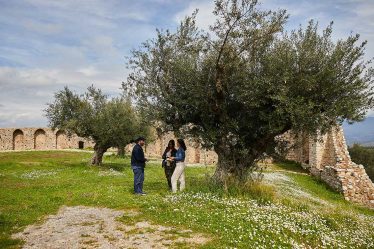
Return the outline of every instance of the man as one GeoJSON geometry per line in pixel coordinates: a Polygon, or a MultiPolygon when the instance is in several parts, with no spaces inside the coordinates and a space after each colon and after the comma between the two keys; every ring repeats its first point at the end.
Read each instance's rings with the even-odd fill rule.
{"type": "Polygon", "coordinates": [[[145,142],[145,138],[143,137],[139,137],[136,141],[135,140],[136,144],[134,147],[132,151],[131,162],[131,166],[133,170],[134,174],[134,193],[137,195],[145,195],[144,191],[143,193],[144,172],[145,163],[147,160],[144,155],[144,152],[142,146],[144,146],[145,142]]]}

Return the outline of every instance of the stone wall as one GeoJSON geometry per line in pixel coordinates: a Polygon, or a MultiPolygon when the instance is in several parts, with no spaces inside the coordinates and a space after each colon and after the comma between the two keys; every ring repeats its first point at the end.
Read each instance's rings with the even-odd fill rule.
{"type": "MultiPolygon", "coordinates": [[[[186,156],[186,162],[190,164],[206,164],[208,165],[217,163],[218,158],[217,154],[213,151],[206,150],[201,148],[200,144],[197,143],[190,139],[186,139],[185,142],[187,147],[186,156]]],[[[169,140],[173,139],[177,142],[177,138],[172,133],[168,133],[158,138],[153,142],[147,144],[146,142],[145,151],[146,156],[151,157],[161,158],[164,151],[168,144],[169,140]]],[[[126,148],[127,153],[131,152],[133,145],[128,145],[126,148]]]]}
{"type": "Polygon", "coordinates": [[[334,127],[331,131],[323,135],[320,135],[316,138],[310,138],[303,136],[293,134],[290,132],[286,135],[290,143],[289,150],[287,158],[301,163],[304,167],[309,169],[310,173],[325,182],[335,190],[342,193],[347,201],[348,200],[366,205],[374,208],[374,185],[368,176],[363,166],[352,162],[348,151],[342,128],[340,127],[334,127]]]}
{"type": "MultiPolygon", "coordinates": [[[[94,143],[90,140],[81,138],[76,135],[69,137],[62,131],[56,130],[54,131],[50,128],[41,128],[0,128],[0,151],[5,150],[42,150],[65,149],[83,149],[89,147],[94,148],[94,143]]],[[[213,164],[217,162],[217,156],[215,152],[202,149],[199,144],[196,143],[191,140],[186,140],[186,145],[188,148],[186,152],[186,162],[190,164],[213,164]]],[[[170,139],[176,140],[175,136],[171,133],[168,133],[145,146],[145,153],[147,157],[153,157],[160,158],[170,139]]],[[[131,152],[133,144],[126,147],[127,153],[131,152]]]]}
{"type": "Polygon", "coordinates": [[[65,149],[82,149],[94,146],[93,142],[87,139],[81,138],[75,135],[69,137],[62,131],[57,130],[53,131],[52,129],[48,128],[41,128],[0,128],[0,150],[42,150],[65,149]]]}

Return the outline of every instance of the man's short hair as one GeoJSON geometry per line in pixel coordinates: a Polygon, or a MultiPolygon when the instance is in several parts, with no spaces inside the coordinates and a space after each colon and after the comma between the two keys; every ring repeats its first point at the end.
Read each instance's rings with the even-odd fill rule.
{"type": "Polygon", "coordinates": [[[143,141],[147,140],[143,137],[138,137],[135,141],[137,144],[139,141],[143,141]]]}

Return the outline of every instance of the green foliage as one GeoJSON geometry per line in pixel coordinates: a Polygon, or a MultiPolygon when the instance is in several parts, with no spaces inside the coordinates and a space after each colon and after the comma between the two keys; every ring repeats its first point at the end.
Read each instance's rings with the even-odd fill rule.
{"type": "Polygon", "coordinates": [[[309,173],[309,171],[303,168],[302,167],[300,163],[294,161],[288,160],[282,160],[281,162],[277,162],[276,164],[272,166],[272,169],[281,170],[291,171],[296,172],[305,173],[309,173]]]}
{"type": "Polygon", "coordinates": [[[99,159],[95,160],[94,164],[100,164],[102,155],[109,147],[123,147],[140,135],[147,136],[150,132],[149,127],[143,123],[141,117],[132,106],[130,100],[123,98],[114,98],[108,100],[107,96],[102,93],[102,91],[91,86],[84,95],[79,95],[73,92],[66,87],[62,90],[56,93],[54,102],[49,104],[45,112],[50,125],[53,129],[57,128],[66,131],[70,134],[76,134],[82,137],[92,139],[95,143],[96,157],[99,153],[99,159]]]}
{"type": "Polygon", "coordinates": [[[365,147],[361,146],[358,144],[354,144],[353,146],[348,148],[352,161],[358,164],[362,164],[364,166],[367,173],[372,181],[374,181],[374,148],[372,147],[365,147]]]}
{"type": "Polygon", "coordinates": [[[107,96],[102,93],[102,91],[91,86],[85,94],[79,95],[73,92],[66,87],[55,94],[55,101],[49,104],[45,112],[51,127],[61,129],[70,133],[74,133],[79,136],[92,139],[98,144],[107,148],[127,144],[138,135],[138,136],[147,132],[146,126],[143,126],[139,117],[131,105],[130,101],[123,98],[115,98],[108,100],[107,96]]]}
{"type": "Polygon", "coordinates": [[[323,131],[344,120],[355,121],[361,120],[372,105],[373,92],[371,87],[373,71],[363,58],[366,41],[359,45],[359,35],[352,35],[335,43],[331,38],[332,24],[320,33],[317,22],[311,21],[306,27],[287,33],[282,31],[288,17],[285,10],[273,11],[263,11],[258,9],[256,0],[221,0],[215,2],[216,23],[209,28],[211,33],[198,29],[195,24],[196,12],[182,21],[177,31],[157,31],[157,38],[145,42],[139,50],[134,50],[128,64],[134,70],[123,85],[124,90],[133,94],[148,119],[162,121],[163,129],[177,131],[200,139],[205,147],[214,148],[220,158],[218,169],[224,174],[244,175],[247,168],[265,152],[269,154],[275,150],[274,137],[290,129],[315,134],[318,130],[323,131]]]}

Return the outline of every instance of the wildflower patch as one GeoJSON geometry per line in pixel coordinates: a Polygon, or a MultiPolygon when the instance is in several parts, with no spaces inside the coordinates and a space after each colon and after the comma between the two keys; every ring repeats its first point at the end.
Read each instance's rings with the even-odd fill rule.
{"type": "Polygon", "coordinates": [[[371,216],[361,215],[360,217],[348,216],[325,216],[315,211],[298,211],[290,207],[280,204],[275,203],[261,204],[255,200],[249,199],[241,199],[229,197],[223,197],[209,193],[203,193],[183,193],[179,195],[166,196],[165,202],[177,209],[178,217],[182,224],[192,227],[196,224],[203,224],[206,229],[211,230],[215,229],[221,240],[228,242],[232,247],[241,248],[245,248],[248,244],[255,248],[273,248],[276,244],[276,248],[374,248],[374,239],[371,232],[374,228],[374,218],[371,216]]]}

